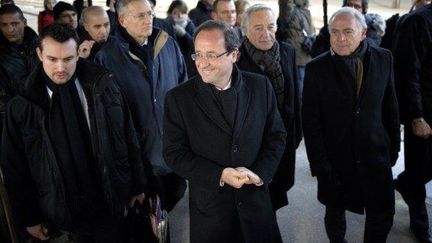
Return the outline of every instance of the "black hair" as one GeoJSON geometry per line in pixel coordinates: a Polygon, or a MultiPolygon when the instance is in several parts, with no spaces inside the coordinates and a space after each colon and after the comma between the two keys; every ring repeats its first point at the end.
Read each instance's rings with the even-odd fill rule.
{"type": "Polygon", "coordinates": [[[234,51],[234,50],[239,48],[240,44],[240,41],[237,35],[230,26],[229,26],[225,23],[220,21],[208,20],[200,25],[196,30],[194,36],[194,43],[195,41],[197,36],[201,31],[220,30],[223,32],[225,41],[225,46],[227,51],[230,52],[234,51]]]}
{"type": "Polygon", "coordinates": [[[72,39],[76,42],[77,50],[78,48],[79,42],[79,38],[76,31],[70,26],[66,24],[57,23],[53,23],[53,24],[47,26],[47,27],[43,28],[39,35],[39,41],[38,46],[41,51],[42,49],[42,44],[43,40],[49,37],[60,43],[64,43],[71,39],[72,39]]]}
{"type": "Polygon", "coordinates": [[[177,8],[183,13],[187,13],[188,9],[188,8],[185,2],[181,0],[176,0],[172,1],[167,11],[167,14],[170,15],[173,11],[176,7],[177,8]]]}
{"type": "Polygon", "coordinates": [[[0,8],[0,15],[9,14],[19,14],[19,17],[23,20],[25,19],[24,15],[21,9],[15,5],[11,4],[5,4],[7,5],[2,5],[0,8]]]}
{"type": "MultiPolygon", "coordinates": [[[[362,6],[362,14],[366,14],[368,9],[368,0],[361,0],[362,6]]],[[[343,5],[342,5],[343,7],[347,6],[347,1],[349,0],[343,0],[343,5]]]]}

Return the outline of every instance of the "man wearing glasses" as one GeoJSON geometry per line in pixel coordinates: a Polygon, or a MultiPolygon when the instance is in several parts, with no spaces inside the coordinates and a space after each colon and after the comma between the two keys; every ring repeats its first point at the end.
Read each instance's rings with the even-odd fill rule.
{"type": "Polygon", "coordinates": [[[170,211],[183,196],[186,185],[185,181],[174,174],[164,161],[162,154],[162,124],[164,101],[166,92],[187,79],[187,75],[184,61],[176,42],[165,32],[152,26],[154,14],[148,0],[119,0],[117,6],[119,25],[115,37],[109,38],[106,44],[95,56],[95,61],[113,72],[119,85],[123,91],[130,106],[133,120],[137,130],[144,158],[151,163],[154,175],[149,180],[151,193],[157,193],[161,198],[166,210],[170,211]]]}
{"type": "Polygon", "coordinates": [[[194,37],[195,52],[192,56],[195,62],[199,74],[184,84],[171,90],[166,96],[164,123],[164,156],[169,166],[177,173],[189,181],[190,211],[190,239],[192,243],[199,242],[282,242],[272,207],[268,186],[277,168],[285,147],[286,134],[282,120],[277,108],[277,104],[273,89],[268,79],[264,76],[240,71],[234,64],[237,60],[239,53],[238,48],[240,44],[237,36],[229,26],[221,22],[208,21],[199,26],[194,37]]]}

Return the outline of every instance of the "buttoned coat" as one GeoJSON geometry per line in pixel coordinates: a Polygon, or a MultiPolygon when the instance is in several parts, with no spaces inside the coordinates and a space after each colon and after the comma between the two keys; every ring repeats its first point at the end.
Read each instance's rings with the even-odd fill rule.
{"type": "Polygon", "coordinates": [[[303,129],[308,158],[313,175],[318,177],[318,200],[328,206],[345,208],[352,211],[361,213],[365,207],[375,210],[389,210],[394,208],[394,193],[391,167],[396,161],[400,145],[400,128],[397,102],[394,85],[391,53],[384,49],[369,46],[366,51],[363,63],[364,68],[363,81],[358,99],[357,97],[354,78],[347,68],[343,68],[342,63],[328,52],[318,57],[306,65],[305,85],[303,95],[303,129]]]}
{"type": "Polygon", "coordinates": [[[237,92],[237,105],[236,120],[233,128],[229,126],[214,100],[211,85],[203,82],[200,76],[196,76],[187,82],[173,89],[167,94],[165,106],[164,129],[164,155],[168,165],[181,176],[189,180],[191,242],[232,242],[232,235],[223,234],[230,231],[230,227],[240,225],[245,242],[280,242],[280,236],[275,217],[271,204],[268,190],[268,186],[276,170],[284,150],[286,133],[279,113],[277,109],[276,100],[270,82],[263,76],[245,72],[241,72],[234,68],[232,89],[237,92]],[[228,185],[220,186],[221,175],[224,168],[229,167],[235,168],[240,166],[248,168],[257,174],[264,182],[263,186],[245,185],[240,189],[234,189],[228,185]],[[231,224],[236,221],[240,223],[231,224]]]}

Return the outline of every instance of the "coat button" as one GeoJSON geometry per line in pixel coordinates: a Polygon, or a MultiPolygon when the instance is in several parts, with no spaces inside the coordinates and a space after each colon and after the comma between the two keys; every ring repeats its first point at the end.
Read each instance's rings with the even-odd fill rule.
{"type": "Polygon", "coordinates": [[[238,152],[239,148],[239,146],[237,145],[233,145],[233,150],[231,150],[235,153],[238,152]]]}

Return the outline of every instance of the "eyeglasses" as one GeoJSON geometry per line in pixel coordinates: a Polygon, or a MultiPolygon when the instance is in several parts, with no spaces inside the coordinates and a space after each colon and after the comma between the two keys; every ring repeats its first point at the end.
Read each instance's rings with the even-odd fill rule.
{"type": "Polygon", "coordinates": [[[153,19],[155,17],[155,13],[153,11],[150,11],[146,12],[142,12],[137,14],[131,15],[133,18],[139,21],[141,21],[147,18],[153,19]]]}
{"type": "Polygon", "coordinates": [[[213,53],[208,53],[205,55],[204,55],[200,53],[195,53],[191,54],[191,57],[193,61],[196,61],[200,59],[206,59],[208,61],[213,61],[222,56],[226,54],[228,54],[232,51],[226,51],[222,53],[218,55],[219,54],[213,53]]]}

